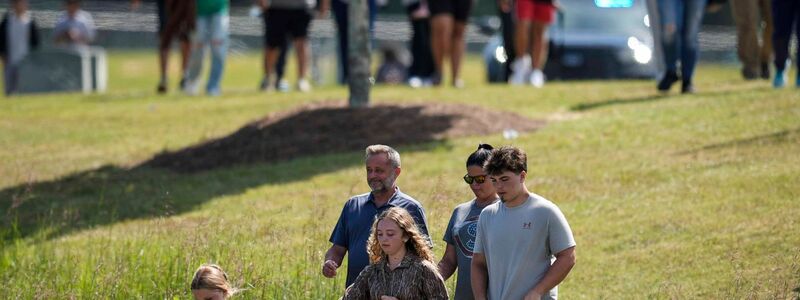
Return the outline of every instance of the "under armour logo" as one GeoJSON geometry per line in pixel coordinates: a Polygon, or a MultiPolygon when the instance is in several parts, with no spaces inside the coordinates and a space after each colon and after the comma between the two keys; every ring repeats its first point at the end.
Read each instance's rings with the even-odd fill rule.
{"type": "Polygon", "coordinates": [[[531,222],[527,222],[529,223],[523,223],[523,227],[521,228],[526,229],[531,229],[531,222]]]}

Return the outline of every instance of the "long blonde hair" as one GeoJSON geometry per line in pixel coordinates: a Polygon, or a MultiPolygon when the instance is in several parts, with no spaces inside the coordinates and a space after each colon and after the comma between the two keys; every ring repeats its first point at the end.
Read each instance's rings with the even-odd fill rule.
{"type": "Polygon", "coordinates": [[[215,264],[204,264],[199,267],[195,273],[191,283],[191,290],[205,289],[222,291],[226,298],[230,297],[240,291],[228,282],[227,274],[222,269],[222,268],[215,264]]]}
{"type": "Polygon", "coordinates": [[[377,238],[377,225],[381,220],[386,219],[394,221],[403,232],[403,234],[409,238],[405,243],[406,250],[427,261],[433,262],[434,257],[424,237],[419,231],[417,226],[413,218],[405,209],[398,207],[391,207],[380,214],[374,221],[371,230],[370,236],[367,242],[367,250],[369,257],[371,263],[376,263],[383,259],[386,255],[383,251],[377,238]]]}

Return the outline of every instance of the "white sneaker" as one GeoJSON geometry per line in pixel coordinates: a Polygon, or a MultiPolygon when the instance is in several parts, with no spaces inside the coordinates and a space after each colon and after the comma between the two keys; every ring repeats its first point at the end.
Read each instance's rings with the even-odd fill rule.
{"type": "Polygon", "coordinates": [[[545,82],[545,77],[542,71],[538,69],[536,69],[532,71],[529,79],[529,83],[533,86],[537,88],[542,88],[545,82]]]}
{"type": "Polygon", "coordinates": [[[423,85],[423,80],[419,77],[415,76],[408,78],[408,85],[413,88],[421,88],[423,85]]]}
{"type": "Polygon", "coordinates": [[[458,89],[462,89],[465,88],[465,84],[464,80],[459,78],[460,79],[456,79],[453,83],[453,87],[458,89]]]}
{"type": "Polygon", "coordinates": [[[308,80],[304,78],[298,80],[297,85],[298,90],[302,92],[310,92],[312,88],[312,87],[308,80]]]}
{"type": "Polygon", "coordinates": [[[199,94],[198,89],[199,91],[199,83],[198,81],[194,81],[186,80],[185,86],[184,87],[183,92],[191,96],[195,96],[199,94]]]}
{"type": "Polygon", "coordinates": [[[515,59],[511,67],[512,73],[509,79],[509,84],[516,85],[521,85],[525,84],[526,79],[529,73],[531,68],[530,62],[530,58],[528,55],[515,59]]]}
{"type": "Polygon", "coordinates": [[[290,84],[287,79],[281,78],[276,84],[276,89],[281,92],[289,92],[290,88],[290,84]]]}

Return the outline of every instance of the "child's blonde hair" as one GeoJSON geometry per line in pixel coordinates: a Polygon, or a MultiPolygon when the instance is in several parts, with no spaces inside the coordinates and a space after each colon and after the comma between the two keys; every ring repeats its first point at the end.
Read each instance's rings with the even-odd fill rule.
{"type": "Polygon", "coordinates": [[[191,283],[191,289],[194,290],[205,289],[222,291],[226,298],[231,296],[240,290],[231,285],[228,281],[227,274],[222,269],[222,268],[215,264],[204,264],[199,267],[195,273],[191,283]]]}
{"type": "Polygon", "coordinates": [[[405,246],[407,250],[424,260],[433,262],[434,258],[433,253],[430,249],[424,236],[420,233],[416,223],[413,218],[406,209],[399,207],[391,207],[380,214],[375,219],[373,223],[370,235],[367,242],[367,251],[371,263],[376,263],[383,259],[386,255],[381,247],[377,237],[377,228],[378,224],[381,220],[386,219],[394,221],[403,232],[402,234],[408,237],[405,246]]]}

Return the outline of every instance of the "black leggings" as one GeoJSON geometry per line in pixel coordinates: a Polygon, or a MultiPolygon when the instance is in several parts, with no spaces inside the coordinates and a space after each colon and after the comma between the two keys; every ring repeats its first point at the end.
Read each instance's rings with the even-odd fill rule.
{"type": "MultiPolygon", "coordinates": [[[[774,24],[773,40],[775,59],[775,66],[778,72],[784,70],[786,66],[786,61],[789,57],[789,47],[793,29],[800,45],[800,1],[796,0],[772,0],[773,20],[774,24]]],[[[798,69],[800,69],[800,47],[798,47],[797,60],[798,69]]]]}

